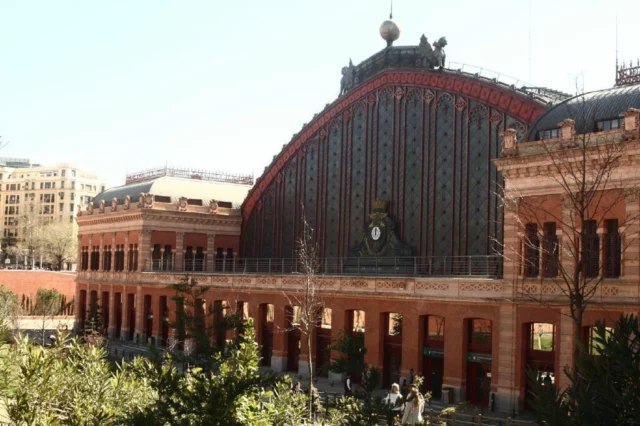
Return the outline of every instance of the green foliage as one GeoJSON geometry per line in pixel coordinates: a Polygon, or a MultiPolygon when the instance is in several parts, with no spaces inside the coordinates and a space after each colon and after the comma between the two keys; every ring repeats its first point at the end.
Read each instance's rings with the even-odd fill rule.
{"type": "Polygon", "coordinates": [[[529,371],[528,376],[534,392],[536,413],[539,420],[547,422],[550,426],[559,425],[597,425],[612,424],[621,425],[640,424],[640,386],[640,333],[637,316],[621,316],[612,329],[607,329],[603,323],[597,323],[594,345],[598,347],[599,356],[589,355],[587,347],[579,343],[579,355],[576,359],[575,372],[565,368],[565,373],[573,385],[565,390],[559,392],[552,386],[548,386],[536,380],[537,372],[529,371]]]}
{"type": "Polygon", "coordinates": [[[342,413],[344,417],[342,424],[349,426],[374,426],[379,424],[379,420],[382,416],[386,416],[391,407],[386,404],[381,397],[374,396],[374,392],[378,387],[381,380],[381,374],[378,368],[366,366],[362,374],[362,388],[356,391],[354,396],[344,397],[338,400],[336,404],[336,410],[342,413]]]}
{"type": "Polygon", "coordinates": [[[69,341],[62,335],[62,344],[50,349],[32,344],[28,338],[19,338],[15,348],[10,352],[9,361],[17,367],[13,376],[8,378],[7,383],[14,390],[10,395],[5,391],[2,396],[13,425],[120,425],[129,417],[153,403],[156,398],[153,390],[146,381],[138,379],[128,365],[124,364],[113,371],[104,351],[98,347],[82,345],[78,340],[69,341]]]}
{"type": "Polygon", "coordinates": [[[249,395],[243,395],[240,400],[237,415],[238,420],[241,424],[257,426],[274,426],[297,425],[303,424],[306,412],[306,404],[307,398],[304,393],[291,391],[291,381],[289,376],[284,376],[282,380],[275,384],[272,390],[265,390],[249,395]]]}
{"type": "Polygon", "coordinates": [[[56,289],[49,289],[39,288],[37,291],[34,310],[34,314],[40,316],[53,316],[58,314],[62,311],[61,306],[62,297],[61,296],[56,289]]]}
{"type": "Polygon", "coordinates": [[[339,352],[339,357],[331,362],[329,369],[335,373],[346,373],[359,376],[365,371],[366,365],[364,359],[367,350],[364,343],[364,334],[360,333],[352,334],[345,329],[339,331],[338,336],[331,347],[332,350],[339,352]]]}
{"type": "Polygon", "coordinates": [[[18,315],[20,308],[18,304],[18,299],[17,295],[4,287],[0,285],[0,344],[8,338],[9,331],[14,328],[16,316],[18,315]]]}

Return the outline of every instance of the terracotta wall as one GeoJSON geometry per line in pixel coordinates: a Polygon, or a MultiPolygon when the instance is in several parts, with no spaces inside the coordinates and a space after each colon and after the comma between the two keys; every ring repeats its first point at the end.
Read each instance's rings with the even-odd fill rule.
{"type": "Polygon", "coordinates": [[[55,289],[61,294],[66,296],[67,300],[71,300],[75,295],[75,273],[38,271],[18,271],[0,270],[0,285],[7,288],[21,297],[23,294],[30,297],[35,296],[39,288],[55,289]]]}

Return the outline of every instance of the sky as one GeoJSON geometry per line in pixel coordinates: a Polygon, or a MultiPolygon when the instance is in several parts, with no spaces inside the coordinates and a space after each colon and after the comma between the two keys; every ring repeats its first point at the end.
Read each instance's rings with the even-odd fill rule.
{"type": "MultiPolygon", "coordinates": [[[[379,25],[389,16],[389,0],[259,0],[209,1],[121,0],[100,1],[72,0],[0,0],[0,136],[7,144],[0,152],[0,156],[27,158],[46,165],[69,161],[106,179],[110,186],[122,184],[126,174],[165,165],[260,175],[271,160],[311,118],[338,95],[342,67],[352,58],[356,65],[386,46],[379,34],[379,25]]],[[[394,20],[402,30],[396,45],[417,45],[423,32],[431,42],[442,36],[447,36],[446,56],[451,68],[474,66],[535,85],[576,93],[576,83],[587,92],[614,85],[616,52],[616,18],[620,62],[640,57],[635,18],[640,15],[640,2],[609,3],[602,0],[450,0],[444,1],[394,0],[394,20]]]]}

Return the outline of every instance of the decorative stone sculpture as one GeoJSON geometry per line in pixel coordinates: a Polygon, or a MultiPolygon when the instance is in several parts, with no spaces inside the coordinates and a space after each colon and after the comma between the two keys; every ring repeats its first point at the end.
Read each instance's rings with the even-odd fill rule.
{"type": "Polygon", "coordinates": [[[153,194],[147,193],[141,193],[139,196],[139,201],[138,206],[142,208],[152,208],[154,199],[153,194]]]}
{"type": "Polygon", "coordinates": [[[87,214],[92,215],[93,213],[94,207],[93,202],[89,202],[87,205],[86,212],[87,210],[87,214]]]}
{"type": "Polygon", "coordinates": [[[575,121],[571,119],[566,119],[556,125],[560,128],[560,138],[563,148],[572,148],[576,146],[575,141],[576,130],[575,127],[575,121]]]}
{"type": "Polygon", "coordinates": [[[128,195],[126,195],[124,199],[124,204],[123,208],[124,210],[128,210],[130,209],[131,201],[131,197],[128,195]]]}
{"type": "Polygon", "coordinates": [[[217,214],[218,204],[217,200],[212,199],[209,203],[209,213],[212,214],[217,214]]]}
{"type": "Polygon", "coordinates": [[[99,203],[99,213],[105,213],[105,204],[106,204],[104,199],[101,199],[99,203]]]}
{"type": "Polygon", "coordinates": [[[430,45],[424,33],[420,39],[419,48],[421,55],[421,64],[423,67],[432,69],[437,68],[443,68],[445,64],[446,56],[444,48],[447,44],[446,37],[442,37],[433,43],[434,49],[430,45]]]}
{"type": "Polygon", "coordinates": [[[177,206],[178,211],[185,212],[187,211],[188,202],[186,197],[180,197],[178,201],[177,206]]]}
{"type": "Polygon", "coordinates": [[[623,130],[622,139],[625,140],[635,139],[640,137],[640,109],[635,108],[631,107],[624,112],[619,115],[624,118],[622,128],[623,130]]]}
{"type": "Polygon", "coordinates": [[[356,78],[355,71],[356,69],[351,59],[350,58],[348,67],[342,67],[342,74],[340,91],[340,95],[344,94],[348,91],[353,88],[356,83],[356,78]]]}
{"type": "Polygon", "coordinates": [[[518,154],[517,147],[517,131],[514,129],[507,129],[499,135],[502,137],[502,149],[501,156],[504,157],[515,156],[518,154]]]}
{"type": "Polygon", "coordinates": [[[113,212],[117,211],[118,204],[118,200],[117,197],[113,197],[111,203],[111,212],[113,212]]]}

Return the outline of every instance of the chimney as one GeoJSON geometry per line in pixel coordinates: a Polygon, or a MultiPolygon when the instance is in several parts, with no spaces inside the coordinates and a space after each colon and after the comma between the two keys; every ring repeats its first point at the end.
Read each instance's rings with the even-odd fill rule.
{"type": "Polygon", "coordinates": [[[502,146],[501,157],[507,157],[514,156],[518,155],[517,142],[517,131],[514,129],[507,129],[499,135],[502,137],[502,146]]]}
{"type": "Polygon", "coordinates": [[[623,129],[623,140],[635,139],[640,137],[640,109],[635,108],[631,107],[624,112],[619,115],[624,118],[622,127],[623,129]]]}

